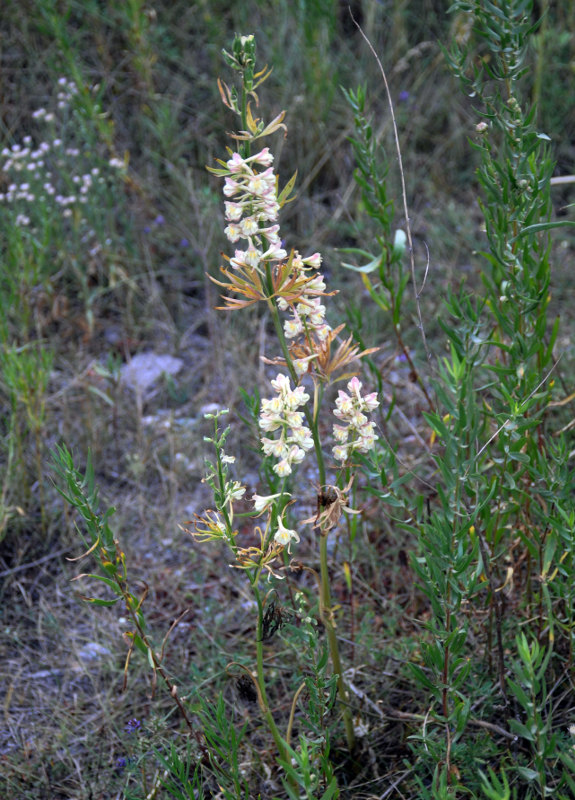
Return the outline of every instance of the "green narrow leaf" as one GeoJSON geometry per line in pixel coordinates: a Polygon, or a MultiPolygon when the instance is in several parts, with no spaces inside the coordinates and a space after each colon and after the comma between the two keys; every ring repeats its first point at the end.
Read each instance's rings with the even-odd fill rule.
{"type": "Polygon", "coordinates": [[[554,557],[558,542],[555,536],[549,535],[545,544],[541,577],[545,579],[549,572],[554,557]]]}
{"type": "Polygon", "coordinates": [[[292,193],[297,177],[297,169],[295,172],[285,185],[278,198],[279,207],[283,207],[287,202],[290,202],[295,199],[295,194],[293,197],[289,197],[292,193]]]}
{"type": "Polygon", "coordinates": [[[112,600],[105,600],[97,598],[94,598],[82,595],[79,595],[82,600],[96,606],[107,607],[111,607],[115,605],[121,598],[116,598],[112,600]]]}
{"type": "Polygon", "coordinates": [[[333,776],[330,782],[328,787],[322,796],[320,800],[330,800],[334,797],[339,796],[339,793],[337,783],[335,776],[333,776]]]}
{"type": "Polygon", "coordinates": [[[420,684],[422,686],[432,691],[435,695],[437,691],[437,687],[428,677],[423,668],[416,664],[409,662],[408,667],[413,674],[415,678],[420,684]]]}
{"type": "Polygon", "coordinates": [[[525,227],[516,236],[509,240],[511,243],[529,233],[534,233],[561,227],[571,227],[575,226],[575,221],[571,220],[559,220],[557,221],[539,223],[525,227]]]}
{"type": "Polygon", "coordinates": [[[534,736],[528,728],[522,723],[518,721],[510,718],[508,722],[510,730],[528,741],[533,742],[535,741],[534,736]]]}
{"type": "Polygon", "coordinates": [[[536,781],[539,777],[537,771],[528,767],[518,766],[516,769],[519,774],[529,782],[536,781]]]}
{"type": "Polygon", "coordinates": [[[72,580],[77,580],[80,578],[88,578],[100,581],[106,584],[113,592],[121,597],[122,594],[117,584],[114,580],[95,574],[87,573],[83,573],[72,580]]]}
{"type": "Polygon", "coordinates": [[[375,256],[371,262],[362,266],[356,266],[348,263],[342,262],[342,266],[347,269],[360,273],[368,274],[375,271],[379,268],[382,261],[383,256],[375,256]]]}
{"type": "Polygon", "coordinates": [[[106,393],[91,384],[88,388],[89,392],[97,396],[110,406],[114,406],[114,401],[106,393]]]}
{"type": "Polygon", "coordinates": [[[149,648],[145,644],[139,635],[135,634],[131,631],[124,634],[128,639],[132,640],[135,647],[144,655],[149,658],[149,648]]]}

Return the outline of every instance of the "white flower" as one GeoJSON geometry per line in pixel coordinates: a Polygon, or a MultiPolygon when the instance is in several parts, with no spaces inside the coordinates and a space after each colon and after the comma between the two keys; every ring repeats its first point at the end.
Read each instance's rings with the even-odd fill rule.
{"type": "Polygon", "coordinates": [[[259,230],[258,221],[252,217],[245,217],[241,222],[239,226],[238,226],[240,234],[245,238],[255,235],[259,230]]]}
{"type": "Polygon", "coordinates": [[[290,546],[292,541],[300,542],[300,538],[296,531],[292,529],[289,529],[285,526],[282,517],[278,521],[278,529],[274,536],[274,540],[281,545],[288,548],[288,552],[290,552],[290,546]]]}
{"type": "MultiPolygon", "coordinates": [[[[305,456],[305,450],[294,443],[289,449],[288,454],[286,458],[290,464],[295,463],[301,463],[305,456]]],[[[313,440],[310,435],[309,440],[309,444],[308,448],[313,445],[313,440]]]]}
{"type": "Polygon", "coordinates": [[[233,222],[237,222],[241,219],[243,212],[243,205],[237,202],[225,201],[225,214],[226,220],[233,222]]]}
{"type": "Polygon", "coordinates": [[[265,432],[272,432],[278,429],[282,424],[281,416],[271,411],[266,410],[262,408],[260,416],[259,425],[260,429],[265,432]]]}
{"type": "Polygon", "coordinates": [[[248,250],[244,254],[245,259],[245,263],[253,267],[257,267],[262,259],[262,255],[261,251],[257,249],[251,240],[252,239],[248,239],[249,243],[248,250]]]}
{"type": "Polygon", "coordinates": [[[280,373],[271,382],[277,394],[276,398],[262,400],[260,413],[259,426],[262,431],[271,432],[280,429],[280,436],[275,439],[263,437],[261,441],[263,451],[266,456],[273,456],[281,460],[272,468],[281,477],[289,475],[292,471],[292,464],[301,462],[305,456],[305,452],[313,447],[314,442],[310,430],[303,425],[304,414],[296,409],[308,402],[309,396],[305,391],[304,387],[299,386],[292,390],[289,376],[280,373]]]}
{"type": "Polygon", "coordinates": [[[269,151],[269,147],[264,147],[259,153],[254,156],[252,156],[252,160],[259,165],[269,167],[273,162],[274,158],[273,154],[269,151]]]}
{"type": "Polygon", "coordinates": [[[318,273],[306,284],[306,292],[324,292],[326,288],[326,285],[322,274],[318,273]]]}
{"type": "Polygon", "coordinates": [[[337,442],[344,443],[347,441],[349,433],[347,426],[343,426],[334,424],[333,429],[333,434],[337,442]]]}
{"type": "Polygon", "coordinates": [[[282,438],[276,440],[265,437],[261,439],[262,445],[262,450],[266,456],[273,456],[276,458],[281,458],[285,456],[287,448],[282,438]]]}
{"type": "Polygon", "coordinates": [[[347,446],[339,445],[333,446],[332,452],[334,457],[337,461],[341,461],[343,462],[347,461],[349,453],[347,446]]]}
{"type": "Polygon", "coordinates": [[[224,233],[230,242],[234,243],[237,242],[242,234],[242,230],[240,226],[232,223],[224,229],[224,233]]]}
{"type": "Polygon", "coordinates": [[[278,393],[283,394],[291,390],[291,386],[289,377],[279,372],[275,379],[271,379],[271,385],[278,393]]]}
{"type": "Polygon", "coordinates": [[[249,193],[258,197],[264,198],[273,194],[275,200],[275,191],[276,185],[274,173],[272,168],[270,168],[259,174],[254,174],[248,181],[245,187],[249,193]]]}
{"type": "Polygon", "coordinates": [[[226,485],[225,491],[226,497],[226,502],[230,503],[237,499],[241,499],[245,493],[246,487],[241,485],[238,481],[234,481],[226,485]]]}
{"type": "Polygon", "coordinates": [[[314,355],[300,359],[294,359],[293,364],[297,376],[301,378],[305,374],[308,372],[310,361],[314,359],[316,355],[314,355]]]}
{"type": "Polygon", "coordinates": [[[290,339],[295,337],[299,335],[303,332],[303,323],[299,317],[295,317],[284,321],[284,331],[286,338],[290,339]]]}
{"type": "Polygon", "coordinates": [[[235,152],[232,156],[232,158],[227,161],[226,165],[231,173],[238,173],[243,171],[246,167],[246,163],[239,153],[235,152]]]}
{"type": "Polygon", "coordinates": [[[309,394],[307,394],[304,387],[300,385],[295,388],[286,398],[286,402],[289,403],[289,409],[294,410],[298,407],[308,402],[310,398],[309,394]]]}
{"type": "Polygon", "coordinates": [[[299,428],[294,428],[292,434],[292,441],[298,445],[305,450],[310,450],[313,446],[313,439],[310,431],[307,427],[303,426],[299,428]]]}
{"type": "Polygon", "coordinates": [[[267,251],[260,255],[260,258],[264,260],[272,260],[281,261],[287,258],[287,251],[281,247],[276,245],[272,245],[267,251]]]}
{"type": "Polygon", "coordinates": [[[285,415],[285,420],[290,427],[295,430],[299,428],[303,425],[304,416],[303,412],[297,411],[287,411],[285,415]]]}
{"type": "Polygon", "coordinates": [[[279,498],[288,493],[283,493],[279,493],[267,496],[261,496],[255,493],[252,497],[254,504],[254,510],[257,514],[261,514],[269,508],[277,498],[279,498]]]}
{"type": "Polygon", "coordinates": [[[349,415],[352,411],[353,407],[351,398],[342,390],[338,390],[338,397],[336,400],[336,410],[333,412],[335,416],[339,417],[344,418],[349,415]]]}
{"type": "Polygon", "coordinates": [[[283,459],[275,465],[274,465],[273,469],[279,477],[285,477],[290,474],[291,474],[292,470],[291,465],[287,459],[283,459]]]}
{"type": "Polygon", "coordinates": [[[314,253],[313,255],[306,258],[302,259],[303,264],[307,265],[309,267],[315,268],[319,268],[322,262],[322,256],[318,253],[314,253]]]}
{"type": "Polygon", "coordinates": [[[274,196],[267,196],[264,203],[263,203],[260,217],[261,221],[273,221],[277,219],[279,213],[280,207],[274,192],[274,196]]]}

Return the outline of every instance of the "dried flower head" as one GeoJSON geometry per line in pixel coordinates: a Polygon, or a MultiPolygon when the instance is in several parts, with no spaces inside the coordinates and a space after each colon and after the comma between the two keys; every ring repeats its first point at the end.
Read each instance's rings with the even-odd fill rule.
{"type": "Polygon", "coordinates": [[[353,483],[353,476],[345,488],[341,489],[333,485],[324,486],[319,490],[317,498],[317,512],[315,516],[302,521],[302,524],[313,524],[313,528],[319,528],[322,534],[326,534],[336,526],[343,512],[354,514],[358,514],[362,511],[351,508],[348,504],[348,496],[353,483]]]}
{"type": "MultiPolygon", "coordinates": [[[[192,535],[195,540],[201,542],[219,539],[224,539],[228,542],[230,537],[225,524],[220,513],[211,509],[207,509],[202,515],[194,514],[194,519],[186,522],[179,526],[181,530],[192,535]],[[193,525],[192,529],[183,526],[186,525],[193,525]]],[[[237,530],[231,533],[231,540],[237,535],[237,530]]]]}

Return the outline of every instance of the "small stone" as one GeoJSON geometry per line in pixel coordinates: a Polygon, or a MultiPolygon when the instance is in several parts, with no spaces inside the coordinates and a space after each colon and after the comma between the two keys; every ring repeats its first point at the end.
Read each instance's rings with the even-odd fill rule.
{"type": "Polygon", "coordinates": [[[176,375],[184,366],[183,360],[169,355],[165,355],[149,352],[135,355],[130,362],[122,366],[121,371],[122,381],[132,389],[145,393],[149,391],[153,385],[163,374],[176,375]]]}
{"type": "Polygon", "coordinates": [[[111,651],[104,646],[96,642],[89,642],[82,647],[78,652],[78,657],[84,662],[88,663],[97,661],[102,659],[102,657],[111,655],[111,651]]]}

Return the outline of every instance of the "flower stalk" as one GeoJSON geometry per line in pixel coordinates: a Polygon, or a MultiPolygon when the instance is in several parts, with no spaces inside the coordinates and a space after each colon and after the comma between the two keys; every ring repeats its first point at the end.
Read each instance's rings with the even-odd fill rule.
{"type": "Polygon", "coordinates": [[[239,116],[242,129],[231,136],[239,145],[236,152],[228,148],[228,158],[209,170],[224,180],[226,238],[238,248],[221,269],[223,279],[213,281],[225,290],[223,310],[237,310],[259,302],[265,303],[274,325],[281,355],[264,361],[284,369],[270,382],[275,394],[260,401],[258,425],[263,456],[273,462],[271,470],[281,480],[282,492],[267,497],[254,496],[255,515],[268,514],[265,530],[258,529],[260,547],[238,548],[231,504],[223,502],[227,477],[220,475],[214,488],[217,510],[214,516],[197,519],[195,534],[226,538],[235,554],[235,567],[246,569],[258,608],[257,637],[257,680],[264,706],[263,711],[283,761],[287,751],[267,705],[263,671],[264,605],[258,584],[263,569],[280,578],[273,565],[281,551],[300,541],[298,532],[289,528],[284,518],[287,505],[285,487],[290,486],[297,468],[312,448],[316,458],[319,482],[318,517],[303,521],[319,529],[320,573],[319,578],[320,610],[328,641],[349,751],[355,748],[355,735],[338,642],[331,600],[327,538],[343,511],[354,512],[347,504],[354,453],[365,453],[372,449],[377,438],[369,414],[379,405],[375,394],[361,395],[361,383],[349,366],[375,349],[361,351],[351,338],[336,342],[344,326],[332,329],[326,318],[324,299],[335,292],[329,292],[319,269],[323,260],[318,252],[304,257],[294,248],[288,253],[279,234],[278,211],[289,201],[295,180],[295,174],[280,193],[269,146],[257,151],[249,145],[285,126],[283,112],[267,125],[252,114],[252,101],[259,102],[254,90],[270,75],[267,70],[255,73],[255,42],[253,37],[236,37],[231,53],[224,53],[227,63],[241,75],[240,91],[218,82],[224,104],[239,116]],[[336,401],[333,458],[349,481],[346,488],[331,487],[326,499],[327,465],[319,424],[326,386],[337,380],[346,380],[349,394],[340,390],[336,401]],[[313,405],[305,387],[313,384],[313,405]]]}

